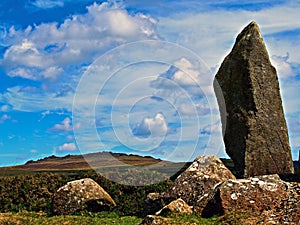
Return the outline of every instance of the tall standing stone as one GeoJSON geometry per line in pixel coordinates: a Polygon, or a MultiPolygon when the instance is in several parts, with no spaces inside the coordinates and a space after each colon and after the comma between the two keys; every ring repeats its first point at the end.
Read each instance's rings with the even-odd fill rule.
{"type": "Polygon", "coordinates": [[[231,52],[224,60],[214,80],[214,87],[220,110],[225,146],[227,154],[231,157],[240,176],[250,177],[254,175],[294,173],[287,128],[282,106],[276,69],[271,64],[268,53],[258,26],[255,22],[251,22],[238,36],[231,52]]]}

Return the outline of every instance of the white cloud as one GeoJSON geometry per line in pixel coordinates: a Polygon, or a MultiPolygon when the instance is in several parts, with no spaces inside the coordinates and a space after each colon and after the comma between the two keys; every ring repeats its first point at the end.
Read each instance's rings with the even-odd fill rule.
{"type": "Polygon", "coordinates": [[[198,70],[189,60],[185,58],[182,58],[176,61],[175,60],[174,65],[172,65],[169,69],[169,70],[159,76],[158,79],[154,80],[151,85],[156,88],[171,88],[169,87],[173,86],[174,81],[177,85],[182,86],[195,86],[199,85],[199,75],[200,75],[198,70]]]}
{"type": "Polygon", "coordinates": [[[200,103],[198,104],[189,104],[183,103],[185,104],[180,105],[178,109],[179,112],[183,115],[188,115],[186,116],[195,115],[205,115],[210,113],[211,112],[211,108],[210,110],[209,105],[200,103]]]}
{"type": "Polygon", "coordinates": [[[11,105],[11,109],[19,111],[28,112],[45,111],[50,110],[54,111],[59,110],[71,110],[73,101],[73,94],[67,93],[69,94],[59,97],[55,96],[58,94],[53,94],[47,93],[39,94],[39,92],[35,93],[24,90],[23,91],[24,87],[17,86],[12,88],[8,88],[6,93],[0,94],[0,98],[3,103],[11,105]]]}
{"type": "Polygon", "coordinates": [[[42,73],[42,75],[45,79],[56,80],[58,77],[63,71],[63,69],[59,67],[51,66],[53,67],[46,68],[42,73]]]}
{"type": "Polygon", "coordinates": [[[200,135],[208,135],[220,133],[222,132],[222,125],[220,121],[215,122],[217,123],[210,124],[202,128],[200,132],[200,135]]]}
{"type": "MultiPolygon", "coordinates": [[[[276,34],[276,33],[290,30],[299,29],[300,25],[300,20],[299,15],[300,5],[291,1],[283,4],[255,11],[239,10],[231,10],[221,9],[209,10],[198,13],[192,12],[174,13],[165,17],[161,16],[157,25],[157,31],[161,37],[173,42],[180,44],[190,49],[196,53],[211,67],[221,63],[224,58],[229,52],[238,33],[252,20],[256,21],[260,26],[264,37],[276,34]]],[[[300,60],[300,55],[298,49],[295,45],[299,46],[299,40],[288,40],[292,43],[289,47],[287,42],[283,43],[283,40],[276,38],[268,38],[267,44],[271,55],[282,55],[289,51],[291,56],[291,62],[296,59],[300,60]]]]}
{"type": "Polygon", "coordinates": [[[32,74],[34,74],[34,71],[31,69],[20,67],[15,69],[14,69],[8,72],[8,75],[11,77],[19,77],[32,80],[36,80],[38,78],[32,74]]]}
{"type": "MultiPolygon", "coordinates": [[[[88,13],[80,15],[75,15],[65,20],[62,24],[52,23],[43,23],[39,25],[29,26],[24,30],[17,30],[13,27],[10,28],[4,40],[5,44],[10,46],[4,54],[4,58],[0,62],[5,69],[13,76],[19,76],[24,78],[33,80],[56,79],[60,74],[71,66],[79,66],[85,64],[90,64],[98,56],[119,45],[133,41],[149,39],[158,39],[155,28],[157,22],[152,18],[143,14],[133,14],[129,13],[122,7],[104,2],[100,4],[95,3],[87,7],[88,13]],[[29,74],[28,70],[35,71],[29,74]]],[[[36,3],[48,5],[48,3],[55,4],[59,1],[37,1],[36,3]]]]}
{"type": "Polygon", "coordinates": [[[41,54],[37,47],[32,41],[28,41],[27,39],[24,39],[21,44],[16,44],[8,48],[4,54],[4,61],[10,65],[11,67],[20,66],[43,68],[47,67],[50,63],[48,59],[41,54]]]}
{"type": "MultiPolygon", "coordinates": [[[[49,129],[52,131],[62,131],[66,132],[74,130],[73,129],[73,127],[71,123],[71,119],[68,117],[67,117],[59,124],[55,124],[53,128],[49,129]]],[[[75,128],[79,129],[80,125],[78,122],[75,126],[75,128]]]]}
{"type": "Polygon", "coordinates": [[[167,134],[168,130],[168,125],[165,116],[161,113],[157,113],[153,118],[147,117],[143,119],[140,123],[137,123],[133,130],[133,134],[137,136],[146,137],[152,136],[153,137],[164,136],[167,134]]]}
{"type": "Polygon", "coordinates": [[[76,145],[73,143],[64,143],[63,145],[58,147],[58,151],[64,151],[62,152],[69,151],[76,151],[77,149],[76,145]]]}
{"type": "Polygon", "coordinates": [[[63,1],[53,0],[34,0],[36,1],[32,1],[29,3],[36,7],[43,9],[46,9],[58,7],[62,7],[64,6],[64,2],[63,1]]]}
{"type": "Polygon", "coordinates": [[[288,62],[289,58],[289,54],[288,52],[286,56],[281,56],[273,55],[271,58],[272,63],[273,65],[276,69],[279,77],[281,78],[285,78],[292,77],[297,75],[292,69],[291,64],[288,62]]]}
{"type": "Polygon", "coordinates": [[[11,110],[11,106],[7,105],[3,105],[0,107],[0,111],[5,112],[7,112],[11,110]]]}

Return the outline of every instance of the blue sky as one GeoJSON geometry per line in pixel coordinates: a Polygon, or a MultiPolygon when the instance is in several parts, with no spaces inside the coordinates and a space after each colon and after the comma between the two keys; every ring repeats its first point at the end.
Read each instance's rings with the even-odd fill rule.
{"type": "Polygon", "coordinates": [[[237,35],[252,19],[259,24],[272,61],[278,72],[284,108],[288,125],[293,158],[297,159],[300,146],[300,92],[298,91],[300,83],[300,1],[273,1],[257,0],[253,1],[235,0],[224,1],[168,0],[141,1],[135,0],[122,1],[64,0],[20,0],[16,1],[2,0],[0,6],[0,166],[20,164],[32,159],[39,159],[53,154],[57,155],[76,154],[108,150],[112,151],[148,155],[169,160],[186,161],[203,154],[215,154],[221,157],[226,157],[221,135],[221,128],[218,109],[212,88],[212,81],[221,62],[231,49],[237,35]]]}

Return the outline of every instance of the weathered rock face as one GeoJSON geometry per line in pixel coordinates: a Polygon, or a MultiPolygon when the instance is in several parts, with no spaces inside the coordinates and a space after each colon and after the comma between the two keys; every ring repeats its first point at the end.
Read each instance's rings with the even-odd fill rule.
{"type": "Polygon", "coordinates": [[[229,180],[222,184],[219,189],[222,206],[224,213],[227,213],[233,210],[239,210],[251,213],[251,215],[260,213],[267,210],[271,210],[279,207],[282,200],[287,199],[288,195],[287,190],[287,185],[276,175],[268,175],[260,177],[255,177],[250,179],[234,180],[229,180]]]}
{"type": "Polygon", "coordinates": [[[168,215],[168,214],[173,212],[181,214],[192,214],[193,212],[192,208],[184,201],[183,200],[179,198],[179,199],[173,201],[167,205],[165,206],[155,214],[157,215],[161,215],[163,216],[168,215]]]}
{"type": "Polygon", "coordinates": [[[238,36],[232,50],[223,62],[215,78],[214,87],[220,110],[226,151],[234,162],[240,176],[250,177],[256,175],[294,173],[289,143],[287,127],[285,121],[279,89],[278,79],[275,68],[271,65],[267,51],[258,26],[255,22],[251,22],[238,36]]]}
{"type": "Polygon", "coordinates": [[[64,186],[58,189],[58,190],[54,197],[53,202],[53,210],[54,214],[61,215],[66,215],[74,213],[74,212],[86,210],[97,211],[105,210],[110,208],[116,206],[115,202],[113,200],[107,192],[99,185],[91,179],[88,178],[79,180],[69,182],[64,186]]]}
{"type": "Polygon", "coordinates": [[[213,198],[209,201],[206,207],[203,211],[203,215],[206,217],[210,217],[214,215],[225,214],[235,211],[240,211],[257,218],[260,220],[261,224],[267,224],[271,222],[274,224],[297,224],[299,221],[300,212],[299,203],[300,197],[298,193],[300,185],[297,183],[291,184],[280,179],[278,175],[265,175],[247,179],[229,180],[217,187],[215,189],[213,198]]]}
{"type": "Polygon", "coordinates": [[[144,214],[147,215],[153,214],[159,210],[162,209],[164,201],[163,200],[160,193],[149,193],[145,201],[144,208],[144,214]]]}
{"type": "Polygon", "coordinates": [[[191,165],[191,166],[178,177],[171,188],[161,195],[163,199],[176,199],[180,198],[184,200],[188,205],[193,206],[193,211],[197,214],[201,216],[202,212],[211,196],[213,188],[218,184],[227,180],[231,179],[235,179],[235,177],[224,165],[220,159],[215,156],[210,155],[198,157],[191,165]]]}

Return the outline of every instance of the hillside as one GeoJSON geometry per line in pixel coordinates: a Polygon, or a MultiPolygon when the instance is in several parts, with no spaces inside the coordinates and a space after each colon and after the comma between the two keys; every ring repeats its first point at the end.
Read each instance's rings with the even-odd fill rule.
{"type": "Polygon", "coordinates": [[[96,166],[96,168],[104,168],[132,166],[142,166],[151,165],[164,162],[165,163],[169,163],[169,162],[154,158],[150,156],[144,156],[146,157],[131,154],[129,155],[122,153],[100,152],[96,153],[91,153],[83,155],[69,155],[62,157],[58,157],[53,155],[45,158],[41,159],[35,161],[31,160],[27,162],[23,165],[4,167],[0,168],[0,170],[17,170],[40,171],[61,171],[65,170],[69,171],[84,170],[90,170],[92,169],[90,165],[96,166]]]}
{"type": "MultiPolygon", "coordinates": [[[[131,154],[104,152],[100,152],[96,153],[90,153],[83,155],[69,155],[62,157],[54,156],[54,155],[41,159],[35,161],[31,160],[22,165],[4,167],[0,167],[0,175],[15,175],[21,173],[21,174],[35,172],[69,172],[99,170],[102,172],[121,171],[127,171],[134,167],[143,169],[145,168],[174,177],[178,175],[188,167],[191,162],[172,162],[159,159],[149,156],[142,156],[131,154]]],[[[225,166],[235,174],[234,165],[231,159],[221,159],[225,166]]],[[[298,171],[298,162],[294,160],[295,171],[298,171]]],[[[287,178],[294,180],[296,176],[292,178],[287,178]]]]}

